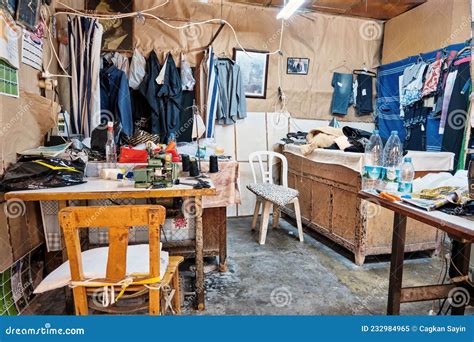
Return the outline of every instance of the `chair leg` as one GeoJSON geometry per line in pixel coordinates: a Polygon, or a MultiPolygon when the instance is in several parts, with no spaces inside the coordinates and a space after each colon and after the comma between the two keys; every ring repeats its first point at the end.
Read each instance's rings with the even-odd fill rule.
{"type": "Polygon", "coordinates": [[[181,302],[180,283],[179,272],[178,268],[177,268],[173,277],[172,281],[175,292],[173,299],[173,308],[174,310],[178,315],[181,311],[181,302]]]}
{"type": "Polygon", "coordinates": [[[260,212],[261,202],[258,197],[257,197],[255,206],[253,218],[252,223],[252,227],[251,225],[252,230],[255,230],[256,228],[259,212],[260,212]]]}
{"type": "Polygon", "coordinates": [[[84,287],[79,286],[74,288],[73,289],[73,293],[75,310],[75,314],[79,316],[86,315],[88,315],[88,306],[86,288],[84,287]]]}
{"type": "Polygon", "coordinates": [[[268,201],[264,201],[264,206],[261,223],[259,241],[260,245],[264,245],[265,243],[268,226],[270,213],[270,209],[272,204],[268,201]]]}
{"type": "Polygon", "coordinates": [[[274,204],[273,207],[273,217],[272,228],[277,228],[279,223],[280,211],[278,206],[274,204]]]}
{"type": "Polygon", "coordinates": [[[297,226],[298,230],[299,239],[302,243],[304,241],[303,234],[302,223],[301,218],[301,214],[299,202],[298,198],[295,198],[293,201],[294,206],[295,210],[295,214],[297,222],[297,226]]]}
{"type": "Polygon", "coordinates": [[[161,290],[157,289],[153,289],[152,291],[150,288],[149,293],[149,314],[152,315],[160,315],[160,302],[161,298],[160,293],[161,295],[161,290]]]}

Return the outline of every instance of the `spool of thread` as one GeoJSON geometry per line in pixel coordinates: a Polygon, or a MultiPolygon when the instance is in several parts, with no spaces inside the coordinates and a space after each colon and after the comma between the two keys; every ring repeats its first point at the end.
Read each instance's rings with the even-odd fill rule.
{"type": "Polygon", "coordinates": [[[185,172],[189,172],[190,168],[190,159],[189,155],[185,154],[183,154],[181,155],[182,163],[182,171],[185,172]]]}
{"type": "Polygon", "coordinates": [[[190,160],[190,166],[189,170],[190,174],[191,177],[195,177],[199,176],[200,172],[199,171],[198,164],[196,160],[192,160],[191,162],[190,160]]]}
{"type": "Polygon", "coordinates": [[[211,173],[215,173],[219,172],[218,163],[218,157],[216,155],[212,155],[211,157],[210,155],[210,163],[209,172],[211,173]]]}

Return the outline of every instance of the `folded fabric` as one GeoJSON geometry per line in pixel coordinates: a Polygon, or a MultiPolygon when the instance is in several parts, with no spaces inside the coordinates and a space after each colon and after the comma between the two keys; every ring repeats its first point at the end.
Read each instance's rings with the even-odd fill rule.
{"type": "MultiPolygon", "coordinates": [[[[82,252],[82,258],[83,274],[85,279],[102,279],[106,277],[108,253],[109,247],[101,247],[82,252]]],[[[127,250],[126,267],[127,275],[138,274],[149,274],[149,244],[138,245],[128,246],[127,250]]],[[[33,292],[37,294],[63,287],[68,285],[71,280],[69,260],[49,274],[38,286],[33,292]]],[[[161,251],[160,256],[161,261],[160,268],[160,276],[163,277],[167,268],[169,260],[169,253],[161,251]]]]}
{"type": "Polygon", "coordinates": [[[328,127],[323,127],[314,129],[309,132],[307,138],[308,144],[300,146],[300,150],[302,154],[307,155],[311,153],[314,149],[321,148],[325,148],[330,146],[334,143],[336,138],[343,135],[342,129],[338,128],[328,127]]]}

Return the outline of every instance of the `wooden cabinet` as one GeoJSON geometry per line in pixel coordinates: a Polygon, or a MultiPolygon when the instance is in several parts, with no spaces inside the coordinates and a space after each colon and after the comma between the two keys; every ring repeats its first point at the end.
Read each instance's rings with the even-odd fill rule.
{"type": "MultiPolygon", "coordinates": [[[[393,213],[379,206],[375,203],[360,200],[357,195],[361,187],[361,179],[360,174],[348,168],[339,165],[318,163],[294,154],[285,152],[289,167],[288,181],[290,187],[299,190],[302,216],[302,220],[307,228],[321,234],[353,253],[356,265],[363,265],[366,256],[387,254],[391,253],[393,213]]],[[[406,252],[438,250],[441,244],[441,237],[437,230],[420,222],[408,219],[407,231],[406,252]]],[[[293,208],[289,206],[283,210],[288,215],[294,218],[293,208]]]]}

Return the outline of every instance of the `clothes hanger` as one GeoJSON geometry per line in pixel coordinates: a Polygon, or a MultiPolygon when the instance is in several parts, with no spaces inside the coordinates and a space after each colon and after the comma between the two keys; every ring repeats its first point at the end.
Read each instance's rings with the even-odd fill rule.
{"type": "Polygon", "coordinates": [[[472,38],[470,38],[466,40],[466,44],[469,46],[467,46],[462,49],[457,53],[456,58],[460,56],[463,53],[468,50],[472,50],[472,49],[474,46],[472,44],[472,38]]]}
{"type": "Polygon", "coordinates": [[[373,72],[368,70],[367,66],[366,65],[364,61],[362,69],[357,69],[353,70],[353,74],[362,74],[374,77],[378,76],[373,72]]]}

